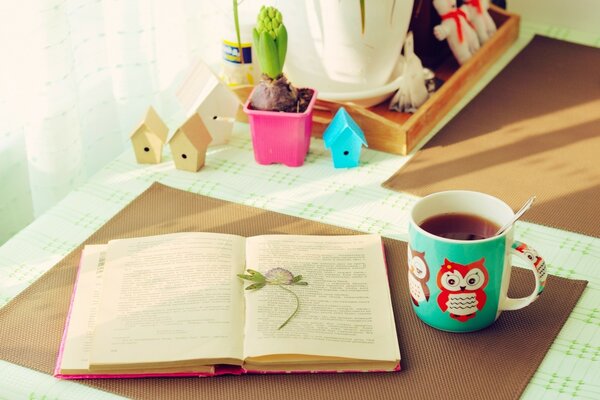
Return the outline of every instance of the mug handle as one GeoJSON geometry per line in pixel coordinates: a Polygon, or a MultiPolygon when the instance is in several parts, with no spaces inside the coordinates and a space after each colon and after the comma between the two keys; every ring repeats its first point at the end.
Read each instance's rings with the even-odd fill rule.
{"type": "Polygon", "coordinates": [[[504,300],[502,310],[517,310],[523,308],[536,300],[539,295],[543,292],[547,276],[545,261],[540,257],[538,252],[524,243],[515,240],[511,249],[511,255],[515,255],[525,261],[526,267],[534,273],[535,281],[535,289],[529,296],[515,299],[507,297],[504,300]]]}

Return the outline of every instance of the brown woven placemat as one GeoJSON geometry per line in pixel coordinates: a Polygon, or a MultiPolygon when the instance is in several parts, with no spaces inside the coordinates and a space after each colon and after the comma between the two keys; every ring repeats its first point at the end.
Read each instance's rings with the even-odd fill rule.
{"type": "Polygon", "coordinates": [[[423,196],[434,192],[453,189],[466,189],[486,192],[501,198],[517,210],[531,195],[537,195],[537,201],[523,219],[536,223],[600,237],[600,70],[600,49],[584,46],[544,37],[536,36],[480,93],[404,166],[382,185],[387,188],[423,196]]]}
{"type": "MultiPolygon", "coordinates": [[[[406,243],[384,239],[395,316],[402,357],[402,372],[387,373],[267,375],[227,376],[211,378],[161,378],[86,380],[82,383],[124,396],[141,399],[295,399],[343,399],[444,398],[477,396],[497,399],[518,398],[524,389],[585,288],[586,282],[550,276],[545,293],[531,306],[519,311],[503,313],[497,322],[490,328],[472,334],[454,334],[438,331],[421,323],[413,313],[407,289],[406,268],[406,243]]],[[[88,244],[104,243],[111,239],[184,231],[222,232],[249,236],[268,233],[318,234],[329,235],[357,233],[350,230],[185,192],[155,183],[84,242],[88,244]]],[[[0,311],[0,359],[50,374],[54,367],[82,246],[80,246],[4,307],[0,311]]],[[[525,271],[515,270],[512,286],[522,292],[533,289],[532,279],[525,271]]]]}

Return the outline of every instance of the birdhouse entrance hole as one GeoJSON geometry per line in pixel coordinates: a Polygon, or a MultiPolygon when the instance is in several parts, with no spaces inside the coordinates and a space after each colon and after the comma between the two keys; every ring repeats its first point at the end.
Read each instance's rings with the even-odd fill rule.
{"type": "Polygon", "coordinates": [[[144,151],[147,152],[151,151],[150,150],[149,147],[144,147],[144,151]]]}
{"type": "Polygon", "coordinates": [[[349,151],[345,150],[347,151],[345,151],[342,153],[346,156],[349,155],[349,151]]]}
{"type": "Polygon", "coordinates": [[[184,160],[185,158],[186,160],[187,156],[186,154],[182,154],[181,156],[184,160]]]}

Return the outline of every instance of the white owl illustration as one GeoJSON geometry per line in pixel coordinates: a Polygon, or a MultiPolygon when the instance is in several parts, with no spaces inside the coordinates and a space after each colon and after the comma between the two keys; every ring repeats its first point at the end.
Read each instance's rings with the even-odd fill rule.
{"type": "Polygon", "coordinates": [[[547,277],[547,270],[545,261],[540,256],[535,249],[532,248],[521,242],[515,241],[514,248],[524,254],[534,265],[539,274],[540,278],[540,289],[538,295],[544,290],[547,277]]]}
{"type": "Polygon", "coordinates": [[[422,302],[428,302],[430,295],[430,291],[427,285],[430,275],[429,269],[425,259],[425,253],[417,252],[410,249],[410,246],[408,249],[408,275],[409,289],[412,300],[416,307],[422,302]]]}

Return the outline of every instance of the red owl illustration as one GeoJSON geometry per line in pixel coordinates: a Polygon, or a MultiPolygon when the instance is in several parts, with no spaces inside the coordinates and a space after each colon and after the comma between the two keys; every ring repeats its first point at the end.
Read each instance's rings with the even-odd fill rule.
{"type": "Polygon", "coordinates": [[[413,251],[409,246],[408,251],[408,273],[409,289],[412,300],[416,307],[423,301],[428,302],[430,295],[430,291],[427,285],[427,282],[430,277],[430,272],[425,259],[425,253],[413,251]]]}
{"type": "Polygon", "coordinates": [[[441,291],[437,298],[438,304],[443,312],[449,312],[451,318],[464,322],[474,317],[478,310],[482,310],[486,302],[486,295],[483,290],[489,281],[488,273],[484,265],[485,257],[475,262],[465,265],[452,262],[446,259],[437,276],[437,284],[441,291]]]}

